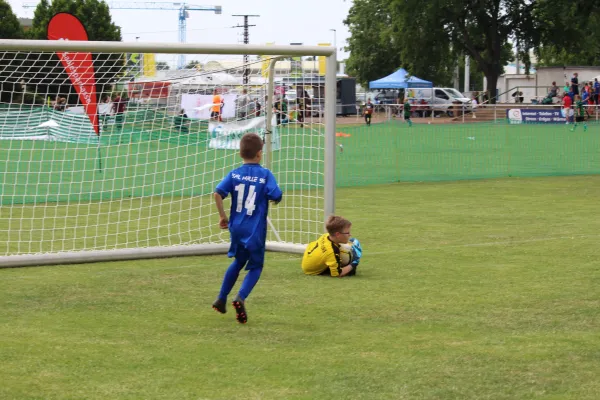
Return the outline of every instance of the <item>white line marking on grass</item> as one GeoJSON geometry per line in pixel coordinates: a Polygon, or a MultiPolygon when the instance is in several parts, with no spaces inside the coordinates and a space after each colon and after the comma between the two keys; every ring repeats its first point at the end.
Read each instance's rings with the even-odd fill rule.
{"type": "Polygon", "coordinates": [[[376,255],[385,254],[407,252],[438,250],[449,248],[474,247],[494,246],[503,245],[521,244],[526,243],[570,239],[593,237],[600,237],[600,235],[576,235],[572,236],[550,237],[541,238],[537,238],[522,240],[500,241],[494,242],[453,245],[446,245],[434,247],[417,248],[409,249],[402,249],[378,252],[369,252],[368,254],[376,255]]]}

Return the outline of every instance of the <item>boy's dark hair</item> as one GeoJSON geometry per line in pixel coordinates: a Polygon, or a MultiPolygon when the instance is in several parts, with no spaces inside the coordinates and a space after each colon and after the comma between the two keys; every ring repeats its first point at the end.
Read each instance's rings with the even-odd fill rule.
{"type": "Polygon", "coordinates": [[[347,227],[351,225],[350,221],[340,216],[333,215],[327,218],[326,225],[326,229],[330,235],[334,235],[337,232],[341,232],[347,227]]]}
{"type": "Polygon", "coordinates": [[[260,136],[254,133],[248,133],[243,136],[240,142],[240,154],[243,159],[253,159],[257,156],[258,152],[263,149],[263,141],[260,136]]]}

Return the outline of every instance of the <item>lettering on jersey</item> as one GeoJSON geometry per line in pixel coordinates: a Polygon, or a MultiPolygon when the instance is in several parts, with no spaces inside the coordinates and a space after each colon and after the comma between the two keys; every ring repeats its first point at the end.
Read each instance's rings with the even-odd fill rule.
{"type": "Polygon", "coordinates": [[[327,251],[327,244],[325,239],[323,237],[319,243],[321,248],[322,253],[326,253],[327,251]]]}
{"type": "Polygon", "coordinates": [[[250,182],[255,183],[258,181],[258,177],[249,176],[245,176],[241,178],[242,181],[246,181],[250,182]]]}
{"type": "Polygon", "coordinates": [[[236,173],[232,173],[232,178],[235,179],[247,182],[255,183],[257,182],[261,184],[265,184],[266,183],[266,179],[257,177],[255,176],[240,176],[242,175],[236,173]]]}

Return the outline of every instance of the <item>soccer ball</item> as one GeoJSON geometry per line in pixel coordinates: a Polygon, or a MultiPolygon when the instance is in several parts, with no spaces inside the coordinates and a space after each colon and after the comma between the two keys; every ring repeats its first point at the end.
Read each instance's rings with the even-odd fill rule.
{"type": "Polygon", "coordinates": [[[349,265],[353,260],[352,245],[348,244],[340,244],[340,258],[341,266],[343,267],[349,265]]]}

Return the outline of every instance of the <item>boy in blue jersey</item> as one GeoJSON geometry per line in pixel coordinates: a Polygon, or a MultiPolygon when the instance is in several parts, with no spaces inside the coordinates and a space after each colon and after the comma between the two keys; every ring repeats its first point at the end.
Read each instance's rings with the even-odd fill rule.
{"type": "Polygon", "coordinates": [[[225,274],[219,295],[212,306],[218,312],[225,313],[227,297],[235,284],[241,270],[245,267],[248,272],[242,283],[239,293],[234,299],[232,304],[236,311],[236,318],[238,322],[243,324],[247,322],[247,315],[244,302],[258,281],[263,268],[267,227],[268,201],[279,203],[282,198],[282,192],[278,185],[274,176],[269,170],[261,166],[263,141],[257,134],[249,133],[243,136],[240,142],[240,155],[243,160],[243,165],[231,171],[215,189],[214,197],[220,218],[219,224],[221,229],[229,228],[231,240],[228,256],[234,259],[225,274]],[[232,197],[229,219],[226,214],[223,207],[223,201],[230,193],[232,197]]]}

